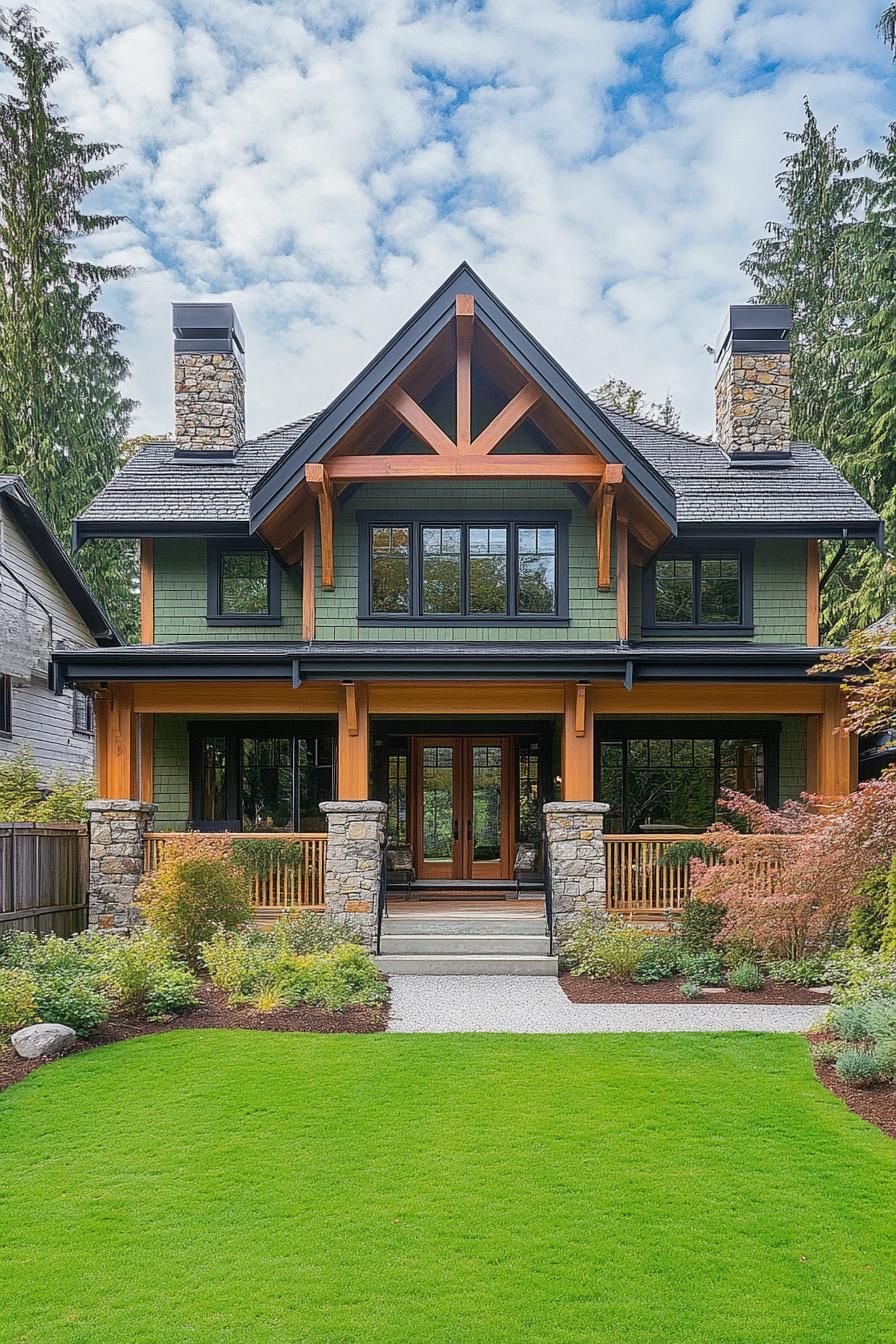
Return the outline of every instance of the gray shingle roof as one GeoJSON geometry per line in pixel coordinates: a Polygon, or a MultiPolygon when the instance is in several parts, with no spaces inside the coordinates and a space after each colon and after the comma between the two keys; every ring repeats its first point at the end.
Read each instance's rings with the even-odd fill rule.
{"type": "MultiPolygon", "coordinates": [[[[876,514],[820,451],[806,444],[794,444],[790,464],[732,467],[718,444],[678,431],[671,431],[642,419],[604,408],[610,421],[670,484],[676,493],[678,523],[684,527],[713,524],[736,526],[864,526],[870,533],[877,521],[876,514]]],[[[145,444],[87,508],[78,523],[82,538],[105,525],[156,524],[163,528],[181,523],[247,526],[251,489],[313,422],[313,415],[281,427],[244,444],[231,463],[178,461],[171,442],[145,444]]]]}

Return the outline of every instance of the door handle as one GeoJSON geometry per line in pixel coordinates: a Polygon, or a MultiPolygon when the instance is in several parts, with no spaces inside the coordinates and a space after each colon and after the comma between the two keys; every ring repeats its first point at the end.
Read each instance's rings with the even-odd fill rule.
{"type": "Polygon", "coordinates": [[[455,817],[452,822],[452,831],[453,839],[456,843],[459,837],[459,830],[457,818],[455,817]]]}

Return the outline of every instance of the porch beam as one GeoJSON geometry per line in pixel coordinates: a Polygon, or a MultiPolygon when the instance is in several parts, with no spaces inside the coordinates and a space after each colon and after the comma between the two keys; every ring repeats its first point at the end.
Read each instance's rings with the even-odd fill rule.
{"type": "Polygon", "coordinates": [[[562,744],[562,795],[564,801],[594,801],[594,718],[591,687],[583,683],[570,682],[564,684],[564,714],[562,744]]]}
{"type": "Polygon", "coordinates": [[[307,500],[303,507],[299,522],[301,530],[302,582],[302,640],[310,641],[314,639],[316,620],[316,583],[315,579],[316,561],[316,542],[313,505],[307,500]]]}
{"type": "Polygon", "coordinates": [[[457,456],[457,447],[416,401],[398,385],[394,385],[384,393],[382,400],[408,429],[437,455],[457,456]]]}
{"type": "Polygon", "coordinates": [[[338,794],[341,801],[350,800],[355,801],[367,799],[369,795],[369,733],[368,688],[366,683],[342,683],[338,715],[338,794]]]}
{"type": "Polygon", "coordinates": [[[457,295],[455,299],[456,355],[456,445],[459,453],[469,453],[472,437],[471,359],[474,315],[474,299],[472,295],[457,295]]]}
{"type": "Polygon", "coordinates": [[[320,524],[321,544],[321,587],[326,590],[333,590],[335,586],[334,571],[334,545],[333,540],[334,506],[332,487],[332,470],[320,463],[308,463],[305,468],[306,481],[311,491],[317,497],[320,524]]]}
{"type": "Polygon", "coordinates": [[[470,449],[471,454],[486,456],[495,450],[523,420],[542,398],[542,389],[530,379],[523,387],[494,418],[472,443],[470,449]]]}
{"type": "Polygon", "coordinates": [[[134,688],[132,683],[110,683],[108,690],[97,695],[95,702],[95,720],[98,790],[102,797],[117,799],[132,799],[136,797],[138,784],[136,740],[136,719],[134,707],[134,688]]]}
{"type": "Polygon", "coordinates": [[[844,732],[839,728],[845,711],[845,699],[840,685],[824,684],[823,689],[823,710],[816,722],[818,726],[817,761],[817,787],[819,795],[825,798],[835,798],[855,790],[858,782],[858,739],[853,735],[844,732]]]}
{"type": "MultiPolygon", "coordinates": [[[[606,464],[596,457],[584,455],[549,454],[477,456],[471,454],[438,457],[425,455],[367,456],[335,458],[328,463],[327,470],[331,483],[340,485],[354,482],[396,479],[444,478],[475,479],[542,479],[594,483],[605,480],[613,482],[621,480],[622,467],[612,464],[606,464]]],[[[305,469],[307,474],[314,464],[308,464],[305,469]]]]}

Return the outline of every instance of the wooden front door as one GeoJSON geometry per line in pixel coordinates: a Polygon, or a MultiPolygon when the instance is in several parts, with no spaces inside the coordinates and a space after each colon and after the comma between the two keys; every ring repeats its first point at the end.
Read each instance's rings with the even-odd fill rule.
{"type": "Polygon", "coordinates": [[[513,777],[513,738],[502,736],[415,737],[414,741],[413,792],[415,796],[414,848],[417,874],[423,880],[480,880],[509,878],[512,874],[514,838],[513,777]]]}

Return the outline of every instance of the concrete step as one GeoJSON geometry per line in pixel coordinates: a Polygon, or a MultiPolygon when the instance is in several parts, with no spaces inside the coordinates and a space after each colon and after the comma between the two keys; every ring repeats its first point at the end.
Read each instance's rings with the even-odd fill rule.
{"type": "Polygon", "coordinates": [[[486,955],[536,956],[549,954],[549,941],[546,935],[486,934],[444,934],[440,932],[424,934],[386,933],[381,937],[381,954],[388,955],[486,955]]]}
{"type": "Polygon", "coordinates": [[[545,936],[546,922],[544,915],[530,916],[481,915],[456,916],[385,916],[382,923],[382,935],[432,935],[545,936]]]}
{"type": "Polygon", "coordinates": [[[405,975],[431,976],[450,975],[558,975],[558,962],[556,957],[547,956],[455,955],[381,955],[374,958],[377,967],[383,974],[392,976],[405,975]]]}

